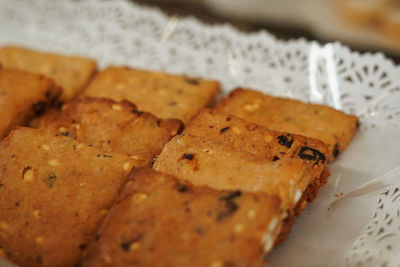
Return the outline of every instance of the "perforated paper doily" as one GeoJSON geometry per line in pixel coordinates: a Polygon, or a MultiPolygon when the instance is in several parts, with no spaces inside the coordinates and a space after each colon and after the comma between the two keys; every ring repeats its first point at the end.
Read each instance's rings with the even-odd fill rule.
{"type": "Polygon", "coordinates": [[[350,198],[328,209],[340,192],[346,193],[400,165],[400,69],[381,54],[358,54],[337,43],[321,45],[300,40],[285,42],[276,39],[269,33],[243,34],[226,25],[208,26],[190,18],[167,17],[158,10],[142,7],[124,0],[104,1],[87,0],[77,1],[17,0],[0,0],[0,46],[7,44],[16,44],[46,51],[87,56],[97,60],[101,68],[110,65],[124,65],[153,70],[162,70],[172,73],[182,73],[220,80],[225,93],[237,86],[251,87],[275,95],[285,96],[316,103],[323,103],[359,116],[361,123],[360,129],[351,145],[330,167],[332,174],[327,185],[321,190],[317,199],[297,220],[287,241],[269,255],[270,266],[398,266],[400,262],[400,173],[395,169],[386,181],[387,186],[366,195],[350,198]]]}

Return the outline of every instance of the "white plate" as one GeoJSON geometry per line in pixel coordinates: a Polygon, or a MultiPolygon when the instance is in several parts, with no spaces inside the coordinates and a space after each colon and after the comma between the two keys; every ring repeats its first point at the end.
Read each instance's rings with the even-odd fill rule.
{"type": "Polygon", "coordinates": [[[191,18],[180,19],[175,17],[170,18],[156,10],[139,6],[123,0],[109,1],[98,1],[94,0],[76,1],[20,0],[16,2],[0,0],[0,45],[16,44],[47,51],[88,56],[97,60],[102,68],[109,65],[126,65],[134,67],[200,76],[220,80],[225,93],[237,86],[245,86],[255,88],[267,93],[295,98],[300,100],[326,104],[342,110],[356,114],[360,117],[361,127],[350,146],[330,167],[332,174],[327,185],[321,190],[318,197],[296,221],[288,240],[269,255],[270,266],[335,266],[350,265],[376,266],[385,263],[390,267],[400,263],[399,253],[400,247],[400,201],[398,188],[400,175],[397,169],[384,178],[385,188],[369,187],[374,192],[361,196],[352,197],[327,210],[340,192],[346,193],[398,166],[400,162],[400,69],[380,54],[358,54],[337,43],[322,46],[302,40],[282,42],[265,32],[249,35],[238,32],[228,25],[206,26],[191,18]]]}

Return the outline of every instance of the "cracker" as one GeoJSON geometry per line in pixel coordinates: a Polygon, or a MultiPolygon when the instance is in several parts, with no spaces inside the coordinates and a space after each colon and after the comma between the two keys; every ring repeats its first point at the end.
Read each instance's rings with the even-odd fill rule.
{"type": "Polygon", "coordinates": [[[103,153],[114,152],[127,154],[135,159],[143,161],[150,166],[153,157],[161,152],[162,147],[175,135],[180,131],[183,126],[179,120],[175,119],[159,119],[150,113],[138,111],[135,105],[125,100],[119,102],[108,99],[82,98],[70,102],[64,105],[60,114],[49,114],[37,123],[37,127],[55,134],[69,136],[79,141],[102,149],[103,153]]]}
{"type": "Polygon", "coordinates": [[[64,89],[60,99],[63,102],[72,99],[89,81],[96,70],[96,62],[87,58],[67,56],[36,51],[25,48],[7,46],[0,49],[0,64],[7,68],[13,68],[23,70],[29,72],[41,74],[51,78],[64,89]]]}
{"type": "Polygon", "coordinates": [[[269,96],[259,92],[247,89],[236,89],[226,98],[220,101],[216,109],[221,112],[239,117],[251,122],[259,124],[273,130],[298,134],[317,139],[322,141],[328,146],[329,152],[328,160],[332,161],[347,147],[357,130],[358,120],[356,116],[346,114],[327,106],[314,104],[304,103],[300,101],[289,99],[269,96]]]}
{"type": "Polygon", "coordinates": [[[215,190],[205,187],[195,187],[189,184],[185,184],[170,176],[156,172],[148,168],[134,170],[129,181],[105,220],[94,240],[89,246],[88,254],[83,266],[173,266],[177,267],[190,266],[196,267],[211,266],[257,266],[261,263],[263,254],[271,249],[274,239],[280,228],[280,222],[279,199],[260,193],[243,193],[239,191],[223,191],[215,190]]]}
{"type": "Polygon", "coordinates": [[[140,110],[149,112],[161,118],[176,118],[186,123],[203,107],[212,103],[220,90],[218,82],[163,73],[132,69],[120,67],[109,67],[98,74],[90,84],[83,94],[87,96],[111,98],[118,101],[124,99],[126,99],[137,105],[140,110]]]}
{"type": "Polygon", "coordinates": [[[0,144],[0,248],[10,260],[22,266],[75,266],[79,261],[89,241],[93,238],[96,228],[104,217],[126,180],[132,167],[141,164],[125,155],[114,153],[104,154],[98,149],[83,144],[63,136],[55,136],[36,129],[28,128],[18,128],[10,133],[0,144]]]}
{"type": "Polygon", "coordinates": [[[52,80],[39,75],[27,73],[22,71],[5,69],[0,69],[0,112],[1,116],[0,123],[0,140],[4,138],[15,126],[24,124],[34,116],[40,114],[46,107],[52,103],[57,96],[61,93],[61,89],[54,84],[52,80]]]}
{"type": "Polygon", "coordinates": [[[239,150],[214,142],[198,137],[183,135],[172,138],[170,142],[165,145],[161,153],[156,160],[153,167],[156,170],[187,180],[197,186],[206,185],[217,189],[238,190],[242,190],[246,192],[264,192],[270,195],[274,195],[279,196],[282,202],[282,210],[293,210],[297,203],[308,186],[315,178],[312,172],[312,167],[303,160],[296,158],[288,158],[277,161],[269,161],[239,150]]]}

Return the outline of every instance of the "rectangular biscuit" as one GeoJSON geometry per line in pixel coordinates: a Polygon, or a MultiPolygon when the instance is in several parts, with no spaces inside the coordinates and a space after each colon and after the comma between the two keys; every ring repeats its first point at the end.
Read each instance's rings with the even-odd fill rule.
{"type": "Polygon", "coordinates": [[[23,70],[28,72],[41,74],[52,78],[60,86],[64,89],[62,94],[60,100],[64,102],[73,98],[88,82],[96,70],[96,61],[87,58],[67,56],[42,52],[20,47],[15,47],[7,46],[0,49],[0,64],[7,68],[11,68],[23,70]]]}
{"type": "Polygon", "coordinates": [[[126,180],[132,167],[141,165],[126,155],[114,153],[103,154],[99,149],[88,146],[63,136],[55,136],[37,129],[27,128],[18,128],[0,143],[0,248],[8,259],[22,266],[76,266],[85,250],[88,243],[93,237],[98,225],[104,217],[126,180]]]}
{"type": "Polygon", "coordinates": [[[259,124],[273,130],[298,134],[317,139],[322,141],[328,146],[329,150],[328,160],[332,161],[347,147],[356,132],[358,121],[356,116],[346,114],[327,106],[307,103],[295,100],[269,96],[257,91],[246,89],[235,89],[229,96],[218,103],[216,110],[228,114],[234,115],[247,121],[259,124]]]}
{"type": "Polygon", "coordinates": [[[163,73],[132,69],[121,67],[108,67],[97,75],[83,93],[86,96],[111,98],[118,101],[124,99],[126,99],[137,105],[140,110],[149,112],[161,118],[176,118],[186,123],[203,107],[212,103],[220,90],[219,82],[163,73]]]}
{"type": "Polygon", "coordinates": [[[164,147],[161,153],[155,161],[153,169],[187,180],[197,186],[201,186],[206,185],[216,189],[237,190],[242,190],[246,192],[255,192],[260,191],[272,195],[279,196],[281,200],[282,210],[293,210],[308,186],[314,179],[312,167],[303,160],[296,158],[287,158],[276,161],[269,161],[239,150],[214,142],[198,137],[186,135],[173,137],[164,147]]]}
{"type": "Polygon", "coordinates": [[[82,266],[88,267],[103,266],[167,266],[182,267],[191,266],[195,267],[212,266],[260,266],[264,253],[269,251],[280,228],[280,219],[279,200],[275,197],[260,193],[243,193],[239,191],[224,191],[214,190],[207,187],[197,187],[180,182],[173,177],[154,171],[149,168],[135,169],[115,204],[108,214],[95,238],[89,246],[87,255],[82,266]]]}
{"type": "Polygon", "coordinates": [[[0,68],[0,112],[1,116],[0,123],[0,140],[4,138],[15,126],[24,124],[35,115],[39,114],[49,105],[50,105],[61,92],[61,88],[57,87],[52,80],[40,75],[32,74],[21,71],[5,69],[0,68]]]}
{"type": "Polygon", "coordinates": [[[175,135],[179,133],[183,126],[179,120],[175,119],[160,119],[149,113],[138,111],[135,105],[126,100],[118,102],[110,99],[90,98],[81,98],[69,102],[63,106],[60,114],[49,114],[38,121],[36,125],[38,129],[43,129],[54,134],[69,136],[81,142],[92,145],[101,149],[104,153],[113,152],[123,153],[128,155],[135,159],[143,161],[145,164],[150,165],[153,157],[161,152],[162,147],[175,135]]]}

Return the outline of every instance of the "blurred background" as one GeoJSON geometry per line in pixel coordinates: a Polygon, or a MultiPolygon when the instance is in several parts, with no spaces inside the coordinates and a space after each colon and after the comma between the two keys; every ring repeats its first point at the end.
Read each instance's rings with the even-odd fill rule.
{"type": "Polygon", "coordinates": [[[208,24],[223,23],[229,23],[238,29],[245,32],[253,32],[265,29],[279,38],[285,40],[303,38],[310,40],[316,40],[321,43],[339,41],[349,46],[353,49],[364,52],[383,52],[395,62],[400,64],[400,0],[131,0],[140,4],[157,7],[170,15],[183,16],[193,16],[208,24]]]}

